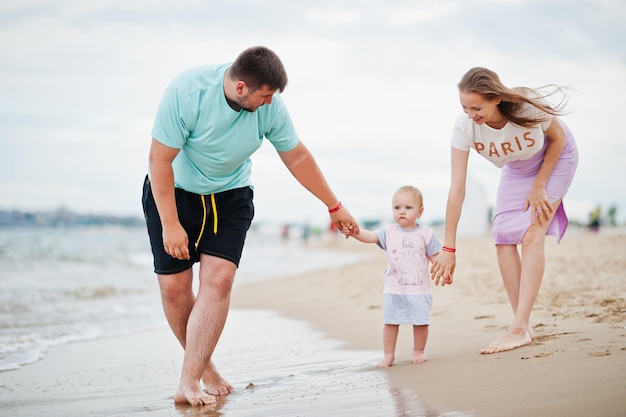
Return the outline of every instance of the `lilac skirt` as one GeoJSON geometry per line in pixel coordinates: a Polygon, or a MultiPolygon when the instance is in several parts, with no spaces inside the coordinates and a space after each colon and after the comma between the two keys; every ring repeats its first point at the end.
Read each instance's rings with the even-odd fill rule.
{"type": "MultiPolygon", "coordinates": [[[[549,141],[545,140],[543,149],[530,159],[523,161],[516,161],[508,164],[502,168],[493,220],[492,233],[495,244],[520,244],[523,236],[531,224],[531,216],[529,211],[523,212],[524,204],[534,182],[536,175],[542,164],[549,141]]],[[[563,122],[559,120],[566,134],[566,143],[558,161],[546,185],[546,190],[551,203],[563,198],[571,183],[575,173],[578,161],[578,152],[574,138],[570,130],[563,122]]],[[[559,242],[565,233],[568,223],[568,219],[564,209],[563,202],[561,202],[552,221],[547,230],[546,235],[556,236],[559,242]]]]}

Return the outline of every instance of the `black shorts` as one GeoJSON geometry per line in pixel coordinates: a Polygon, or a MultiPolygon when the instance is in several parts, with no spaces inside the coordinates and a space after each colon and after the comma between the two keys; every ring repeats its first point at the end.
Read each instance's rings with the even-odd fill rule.
{"type": "Polygon", "coordinates": [[[178,188],[174,189],[179,219],[188,236],[190,260],[179,260],[166,253],[163,245],[162,226],[151,189],[150,181],[146,175],[143,190],[142,203],[154,260],[154,273],[165,275],[179,273],[191,267],[194,263],[199,261],[201,253],[211,255],[231,261],[238,266],[241,256],[246,235],[254,216],[253,191],[250,187],[239,188],[205,196],[189,192],[178,188]]]}

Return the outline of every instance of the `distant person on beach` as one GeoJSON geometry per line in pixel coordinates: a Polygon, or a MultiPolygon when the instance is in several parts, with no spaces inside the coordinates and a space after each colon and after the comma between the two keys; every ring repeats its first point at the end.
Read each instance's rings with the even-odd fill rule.
{"type": "Polygon", "coordinates": [[[557,86],[550,86],[553,90],[542,94],[543,89],[509,88],[503,85],[496,72],[478,67],[469,70],[458,84],[461,105],[465,114],[459,117],[454,127],[451,143],[451,183],[448,196],[445,227],[444,248],[430,270],[436,285],[442,278],[452,281],[456,265],[455,251],[457,228],[464,198],[469,154],[471,148],[502,170],[494,212],[492,229],[500,272],[514,315],[513,319],[505,334],[480,351],[484,354],[506,351],[530,344],[535,336],[529,319],[539,291],[545,268],[545,235],[555,235],[560,242],[569,223],[562,202],[575,174],[578,160],[577,147],[572,133],[557,116],[561,115],[565,100],[554,106],[545,100],[562,89],[557,86]],[[521,244],[521,255],[517,250],[521,244]]]}
{"type": "Polygon", "coordinates": [[[595,233],[596,233],[600,230],[601,220],[601,207],[597,207],[589,213],[589,222],[588,226],[591,231],[595,233]]]}
{"type": "MultiPolygon", "coordinates": [[[[412,325],[414,342],[413,353],[413,363],[420,363],[427,360],[424,352],[428,336],[432,303],[432,296],[430,288],[429,263],[434,261],[442,246],[430,227],[417,223],[424,210],[422,193],[414,186],[403,186],[394,193],[392,200],[392,212],[395,223],[373,231],[362,229],[351,235],[356,239],[365,243],[375,243],[386,251],[388,263],[384,273],[383,304],[383,344],[384,356],[376,366],[382,368],[390,367],[395,359],[396,343],[400,325],[412,325]]],[[[345,234],[350,234],[350,230],[345,230],[345,234]]]]}
{"type": "Polygon", "coordinates": [[[157,112],[149,155],[149,171],[144,184],[142,201],[166,319],[185,351],[179,388],[174,397],[175,402],[196,405],[216,403],[215,395],[228,395],[234,388],[217,372],[212,356],[224,326],[228,312],[232,285],[242,252],[246,235],[254,215],[253,191],[250,179],[251,163],[250,156],[261,146],[264,137],[273,145],[285,166],[305,188],[327,206],[333,224],[349,233],[358,233],[358,224],[337,198],[325,179],[313,156],[299,139],[286,107],[278,93],[283,91],[288,81],[283,64],[274,52],[264,47],[252,47],[242,52],[233,63],[195,68],[182,73],[167,87],[157,112]],[[195,295],[192,288],[193,276],[192,265],[199,261],[199,292],[195,295]]]}

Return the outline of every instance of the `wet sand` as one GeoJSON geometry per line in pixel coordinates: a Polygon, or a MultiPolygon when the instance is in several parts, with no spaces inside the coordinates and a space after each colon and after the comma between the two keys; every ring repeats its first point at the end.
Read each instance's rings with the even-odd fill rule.
{"type": "Polygon", "coordinates": [[[626,234],[593,234],[573,231],[559,244],[548,238],[546,275],[533,317],[537,338],[531,345],[508,352],[480,356],[480,349],[503,333],[512,315],[498,274],[493,245],[489,237],[459,240],[457,272],[453,286],[434,288],[434,304],[427,352],[428,362],[417,365],[411,363],[411,333],[408,326],[401,328],[395,365],[382,371],[373,366],[381,354],[382,311],[380,303],[385,253],[377,247],[339,239],[328,244],[337,250],[337,256],[359,250],[366,259],[354,265],[323,269],[295,276],[235,287],[232,303],[233,309],[214,359],[237,391],[212,406],[196,408],[173,405],[172,397],[177,385],[183,354],[167,327],[127,336],[51,347],[46,358],[14,371],[0,372],[0,408],[3,416],[243,416],[346,416],[476,416],[626,416],[626,234]]]}

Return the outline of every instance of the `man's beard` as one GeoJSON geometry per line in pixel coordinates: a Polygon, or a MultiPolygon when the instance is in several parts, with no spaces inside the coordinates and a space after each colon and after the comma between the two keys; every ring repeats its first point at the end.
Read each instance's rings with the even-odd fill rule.
{"type": "Polygon", "coordinates": [[[249,96],[249,94],[245,94],[247,95],[242,96],[237,99],[237,103],[241,108],[243,110],[250,112],[255,112],[258,107],[256,108],[251,108],[248,102],[249,96]]]}

